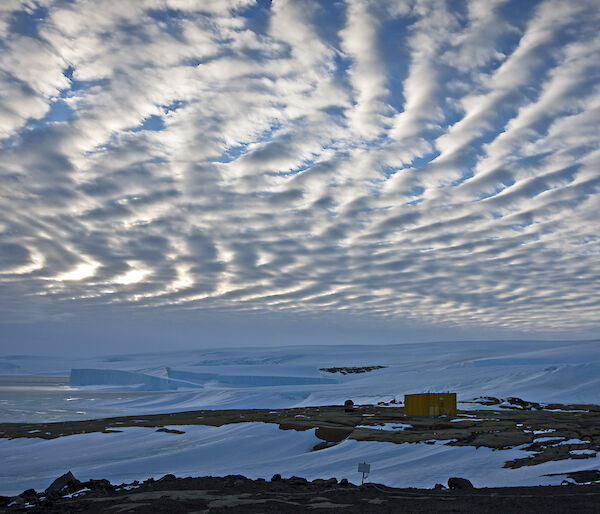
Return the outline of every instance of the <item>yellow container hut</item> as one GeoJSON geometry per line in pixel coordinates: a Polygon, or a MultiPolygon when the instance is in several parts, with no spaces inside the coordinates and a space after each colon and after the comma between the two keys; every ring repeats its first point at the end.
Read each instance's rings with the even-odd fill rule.
{"type": "Polygon", "coordinates": [[[447,393],[432,393],[410,394],[404,395],[404,414],[411,416],[428,416],[457,415],[457,406],[456,393],[445,392],[447,393]]]}

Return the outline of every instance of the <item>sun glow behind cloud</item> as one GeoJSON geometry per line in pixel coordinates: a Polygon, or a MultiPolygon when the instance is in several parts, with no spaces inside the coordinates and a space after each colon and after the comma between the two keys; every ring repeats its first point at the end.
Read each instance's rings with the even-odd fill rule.
{"type": "Polygon", "coordinates": [[[55,310],[59,298],[67,313],[75,306],[120,305],[180,309],[334,314],[338,312],[457,326],[496,327],[520,330],[599,328],[600,308],[596,291],[600,270],[600,236],[597,228],[600,170],[600,36],[600,9],[595,1],[440,0],[259,1],[188,2],[181,0],[70,2],[60,0],[14,1],[0,6],[0,172],[3,178],[0,229],[0,282],[9,301],[0,304],[2,320],[27,320],[31,297],[47,299],[48,304],[34,304],[38,317],[55,310]]]}
{"type": "Polygon", "coordinates": [[[73,269],[67,272],[52,278],[52,280],[61,282],[68,281],[78,281],[94,276],[96,271],[99,266],[99,263],[96,262],[92,263],[82,263],[78,265],[73,269]]]}
{"type": "Polygon", "coordinates": [[[132,268],[125,273],[114,278],[112,281],[115,284],[127,285],[134,284],[141,282],[151,271],[147,269],[132,268]]]}

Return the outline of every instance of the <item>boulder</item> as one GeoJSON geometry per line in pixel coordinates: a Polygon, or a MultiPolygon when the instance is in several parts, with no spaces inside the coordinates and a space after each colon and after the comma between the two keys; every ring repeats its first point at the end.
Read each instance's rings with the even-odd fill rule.
{"type": "Polygon", "coordinates": [[[80,481],[75,478],[71,471],[69,471],[55,480],[50,485],[45,491],[46,494],[57,493],[66,487],[75,487],[80,485],[80,481]]]}
{"type": "Polygon", "coordinates": [[[443,490],[447,488],[442,484],[438,483],[436,483],[434,487],[435,490],[443,490]]]}
{"type": "Polygon", "coordinates": [[[337,479],[334,477],[327,479],[315,479],[310,483],[323,487],[331,487],[337,485],[338,483],[337,479]]]}
{"type": "Polygon", "coordinates": [[[339,481],[339,485],[344,487],[349,485],[348,479],[347,478],[343,478],[339,481]]]}
{"type": "Polygon", "coordinates": [[[278,474],[274,474],[271,479],[271,482],[277,482],[282,480],[282,479],[281,475],[277,473],[278,474]]]}
{"type": "Polygon", "coordinates": [[[452,477],[448,479],[448,488],[456,490],[462,490],[475,489],[471,482],[467,479],[458,477],[452,477]]]}
{"type": "Polygon", "coordinates": [[[28,499],[37,498],[37,492],[33,489],[28,489],[19,494],[19,497],[28,499]]]}
{"type": "Polygon", "coordinates": [[[288,479],[287,478],[287,483],[293,486],[307,485],[308,481],[305,478],[301,477],[293,476],[288,479]]]}
{"type": "Polygon", "coordinates": [[[344,406],[345,412],[353,412],[354,408],[354,403],[351,399],[345,401],[344,406]]]}
{"type": "Polygon", "coordinates": [[[171,474],[167,474],[165,475],[159,479],[158,478],[158,482],[162,482],[176,480],[176,479],[175,475],[171,474]]]}
{"type": "Polygon", "coordinates": [[[91,478],[87,484],[85,484],[88,488],[92,490],[103,489],[112,489],[112,484],[106,479],[102,479],[96,480],[91,478]]]}

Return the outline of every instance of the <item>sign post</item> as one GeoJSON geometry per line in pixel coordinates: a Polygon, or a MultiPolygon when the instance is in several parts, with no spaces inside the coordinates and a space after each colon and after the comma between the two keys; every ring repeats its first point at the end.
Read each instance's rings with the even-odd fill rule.
{"type": "Polygon", "coordinates": [[[361,485],[364,484],[365,480],[370,472],[370,465],[365,462],[358,464],[358,472],[362,473],[362,480],[361,485]]]}

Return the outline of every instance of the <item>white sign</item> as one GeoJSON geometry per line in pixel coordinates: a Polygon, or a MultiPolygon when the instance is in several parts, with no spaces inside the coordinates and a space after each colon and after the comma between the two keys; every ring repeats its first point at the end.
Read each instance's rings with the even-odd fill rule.
{"type": "Polygon", "coordinates": [[[371,465],[364,462],[358,464],[358,472],[365,473],[370,473],[370,466],[371,465]]]}

